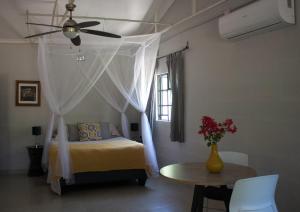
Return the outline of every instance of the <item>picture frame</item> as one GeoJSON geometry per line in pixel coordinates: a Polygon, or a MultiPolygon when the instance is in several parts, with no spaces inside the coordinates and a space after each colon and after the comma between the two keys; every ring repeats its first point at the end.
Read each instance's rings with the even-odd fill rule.
{"type": "Polygon", "coordinates": [[[16,96],[15,100],[16,106],[40,106],[41,102],[41,92],[40,81],[36,81],[20,80],[16,80],[16,96]]]}

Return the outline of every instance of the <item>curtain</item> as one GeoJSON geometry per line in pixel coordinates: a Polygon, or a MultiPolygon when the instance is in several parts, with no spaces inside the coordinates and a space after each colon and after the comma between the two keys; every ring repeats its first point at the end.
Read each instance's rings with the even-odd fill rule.
{"type": "Polygon", "coordinates": [[[101,76],[101,77],[96,83],[94,87],[98,94],[105,99],[107,103],[111,105],[114,109],[121,113],[121,124],[122,128],[123,136],[129,139],[130,139],[129,126],[128,119],[125,113],[129,103],[122,95],[111,80],[106,72],[101,76]]]}
{"type": "Polygon", "coordinates": [[[47,128],[45,139],[43,151],[42,160],[42,166],[44,171],[47,171],[48,165],[48,151],[50,143],[51,143],[52,135],[54,128],[55,117],[55,113],[51,112],[50,119],[49,117],[47,128]]]}
{"type": "Polygon", "coordinates": [[[171,121],[171,126],[170,137],[171,141],[185,142],[184,141],[184,61],[182,52],[176,52],[178,53],[174,53],[167,56],[167,63],[169,78],[169,82],[171,86],[172,92],[172,100],[171,121]]]}
{"type": "MultiPolygon", "coordinates": [[[[94,87],[102,97],[118,111],[122,113],[121,119],[123,131],[126,137],[129,137],[128,131],[128,122],[124,112],[129,104],[133,105],[137,110],[141,112],[141,126],[146,160],[153,174],[158,174],[158,168],[156,155],[148,119],[145,113],[146,107],[148,101],[160,38],[160,33],[147,35],[123,37],[122,39],[117,39],[85,34],[81,35],[83,41],[80,47],[70,46],[69,40],[62,36],[58,37],[46,36],[42,39],[39,39],[38,54],[38,67],[39,75],[45,96],[52,114],[47,131],[43,160],[46,164],[49,144],[53,141],[51,140],[54,123],[58,121],[58,154],[61,170],[61,175],[67,182],[71,182],[72,176],[71,163],[67,135],[64,120],[64,115],[73,109],[88,93],[94,87]]],[[[52,188],[58,188],[57,185],[52,185],[52,188]]]]}
{"type": "MultiPolygon", "coordinates": [[[[143,43],[135,48],[131,49],[135,53],[130,57],[123,54],[117,54],[114,58],[114,62],[110,63],[107,68],[107,72],[109,76],[121,93],[129,102],[129,103],[141,113],[141,133],[144,146],[146,159],[153,175],[158,175],[159,170],[158,167],[156,155],[152,137],[152,134],[147,115],[145,113],[151,87],[155,65],[160,39],[160,33],[155,33],[148,37],[146,42],[143,43]]],[[[132,43],[130,42],[136,41],[137,37],[134,36],[125,38],[125,42],[132,43]]]]}
{"type": "Polygon", "coordinates": [[[146,109],[146,114],[148,118],[149,116],[149,122],[151,129],[151,130],[153,134],[154,128],[154,126],[156,118],[156,87],[155,80],[156,72],[158,68],[159,64],[159,63],[158,59],[156,62],[155,71],[153,75],[153,77],[150,92],[149,98],[146,109]]]}
{"type": "MultiPolygon", "coordinates": [[[[53,117],[57,117],[58,127],[58,156],[60,164],[60,173],[67,183],[71,183],[73,178],[71,167],[73,162],[70,160],[69,149],[67,134],[64,119],[64,115],[73,109],[90,91],[103,73],[106,67],[113,57],[121,45],[122,39],[120,39],[112,45],[110,47],[109,51],[103,51],[102,60],[98,60],[99,51],[95,50],[95,46],[99,49],[104,46],[102,42],[97,45],[93,44],[93,48],[83,45],[81,47],[81,51],[75,48],[70,48],[65,39],[54,42],[50,42],[44,38],[39,38],[38,55],[38,67],[39,77],[43,88],[43,92],[45,96],[52,114],[49,124],[47,131],[47,135],[45,149],[45,153],[48,153],[49,139],[51,138],[55,119],[53,117]],[[78,63],[77,57],[83,54],[90,60],[78,63]],[[82,76],[82,70],[84,70],[87,77],[93,80],[88,80],[82,76]]],[[[59,189],[54,192],[61,193],[59,189]]],[[[44,156],[44,160],[48,157],[44,156]]]]}

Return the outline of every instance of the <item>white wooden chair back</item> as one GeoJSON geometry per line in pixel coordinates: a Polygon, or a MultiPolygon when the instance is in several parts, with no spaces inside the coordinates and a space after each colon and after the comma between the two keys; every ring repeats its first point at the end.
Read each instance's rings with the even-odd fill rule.
{"type": "Polygon", "coordinates": [[[248,155],[244,153],[238,152],[222,151],[220,151],[219,154],[223,161],[223,162],[227,163],[231,163],[239,165],[248,166],[248,155]]]}

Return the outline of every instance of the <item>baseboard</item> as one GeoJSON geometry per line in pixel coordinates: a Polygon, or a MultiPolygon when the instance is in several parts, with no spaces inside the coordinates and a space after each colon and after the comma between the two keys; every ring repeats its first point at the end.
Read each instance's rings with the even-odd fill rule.
{"type": "Polygon", "coordinates": [[[6,175],[26,175],[28,171],[29,170],[21,169],[18,169],[14,170],[0,170],[0,175],[3,175],[1,176],[6,175]]]}

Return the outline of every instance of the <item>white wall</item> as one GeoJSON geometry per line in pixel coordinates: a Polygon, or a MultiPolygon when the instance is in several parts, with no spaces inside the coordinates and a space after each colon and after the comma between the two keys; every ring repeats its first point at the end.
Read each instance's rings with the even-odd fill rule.
{"type": "MultiPolygon", "coordinates": [[[[280,211],[298,211],[300,206],[298,195],[300,188],[300,170],[298,165],[300,158],[299,120],[300,116],[300,25],[298,25],[235,42],[224,41],[218,35],[217,20],[204,25],[199,26],[180,34],[163,43],[160,48],[160,54],[163,55],[183,47],[188,40],[190,44],[190,50],[186,51],[185,56],[185,122],[186,142],[182,144],[170,142],[169,135],[169,124],[162,122],[157,122],[154,137],[159,162],[161,166],[171,163],[189,161],[203,161],[207,159],[209,151],[202,137],[197,133],[202,115],[209,115],[221,121],[227,118],[232,118],[238,127],[237,133],[233,135],[225,135],[218,147],[222,150],[242,151],[249,154],[250,165],[257,170],[258,175],[263,175],[275,173],[279,173],[280,177],[277,194],[277,200],[280,211]]],[[[174,4],[167,17],[180,16],[182,6],[174,4]]],[[[300,3],[296,9],[300,12],[300,3]]],[[[169,22],[165,17],[164,22],[169,22]]]]}
{"type": "MultiPolygon", "coordinates": [[[[41,107],[35,107],[15,106],[15,80],[38,80],[38,76],[36,64],[37,50],[37,45],[32,46],[28,44],[0,44],[0,172],[24,172],[27,168],[29,164],[29,159],[26,150],[26,146],[34,144],[34,138],[31,134],[31,126],[41,125],[43,130],[40,140],[42,144],[45,133],[48,117],[50,113],[45,99],[42,94],[41,107]]],[[[92,90],[79,105],[74,108],[70,113],[66,115],[66,123],[75,123],[79,121],[108,121],[120,126],[120,114],[110,107],[96,92],[92,90]]],[[[128,114],[129,122],[136,122],[138,119],[137,113],[130,107],[128,114]]]]}
{"type": "Polygon", "coordinates": [[[33,107],[15,106],[15,80],[38,80],[36,65],[36,53],[35,48],[27,44],[14,45],[8,44],[1,44],[0,49],[0,118],[0,171],[6,170],[15,171],[26,170],[28,163],[28,158],[25,146],[34,144],[34,138],[31,134],[31,127],[37,125],[41,125],[44,129],[47,122],[48,109],[44,98],[42,97],[40,107],[33,107]]]}

